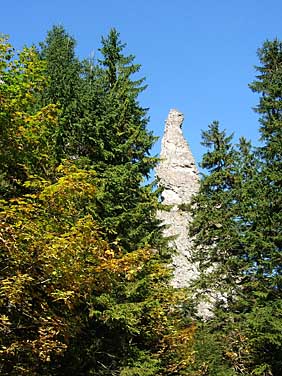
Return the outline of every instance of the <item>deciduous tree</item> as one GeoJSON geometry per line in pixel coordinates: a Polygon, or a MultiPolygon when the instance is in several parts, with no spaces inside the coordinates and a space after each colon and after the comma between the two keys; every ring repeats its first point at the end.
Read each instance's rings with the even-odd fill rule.
{"type": "Polygon", "coordinates": [[[17,195],[21,191],[26,189],[23,184],[31,174],[41,179],[49,179],[54,171],[54,144],[53,140],[57,132],[57,121],[58,111],[55,105],[51,103],[45,106],[38,105],[38,97],[46,88],[45,63],[39,60],[35,48],[25,48],[17,55],[6,38],[2,37],[0,41],[0,99],[1,103],[0,124],[0,157],[1,175],[0,190],[2,195],[7,196],[17,195]]]}

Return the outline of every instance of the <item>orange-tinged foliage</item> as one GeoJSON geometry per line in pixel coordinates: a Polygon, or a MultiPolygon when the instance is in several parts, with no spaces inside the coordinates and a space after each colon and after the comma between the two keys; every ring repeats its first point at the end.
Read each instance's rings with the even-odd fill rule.
{"type": "Polygon", "coordinates": [[[84,171],[68,166],[57,183],[45,187],[41,193],[12,200],[2,207],[0,238],[2,251],[1,260],[2,279],[0,286],[1,304],[0,302],[1,359],[10,374],[24,375],[39,372],[41,365],[56,361],[63,356],[73,338],[78,335],[84,324],[79,307],[89,306],[89,315],[106,323],[124,321],[129,331],[134,335],[142,334],[148,343],[156,344],[155,359],[169,358],[166,373],[173,374],[191,360],[190,347],[194,329],[189,325],[179,330],[180,318],[174,317],[176,310],[175,306],[184,296],[173,295],[172,290],[154,290],[155,284],[160,275],[168,272],[167,268],[153,262],[154,252],[148,249],[141,249],[124,255],[117,245],[112,249],[103,238],[96,223],[89,214],[80,217],[81,202],[95,194],[95,187],[91,182],[94,172],[84,171]],[[148,285],[151,289],[150,298],[141,298],[139,302],[114,303],[101,311],[103,297],[115,294],[115,290],[120,283],[130,283],[134,285],[144,272],[148,273],[148,285]],[[58,213],[59,205],[65,205],[59,217],[53,213],[58,213]],[[93,293],[97,297],[98,307],[93,302],[93,293]]]}
{"type": "MultiPolygon", "coordinates": [[[[1,358],[11,374],[21,374],[37,372],[39,364],[48,362],[62,356],[67,349],[71,339],[79,333],[83,321],[79,311],[79,306],[87,306],[94,292],[96,297],[114,294],[115,286],[126,281],[134,283],[147,267],[154,253],[147,249],[141,249],[124,255],[116,244],[113,250],[107,243],[90,214],[83,215],[81,208],[95,193],[95,187],[92,183],[94,172],[80,170],[72,166],[60,169],[61,176],[55,184],[46,186],[41,193],[10,200],[2,208],[0,237],[2,252],[0,265],[2,272],[0,291],[1,301],[0,305],[1,319],[0,326],[1,334],[1,358]],[[15,369],[14,364],[23,367],[15,369]],[[27,369],[26,358],[30,365],[27,369]]],[[[155,298],[164,302],[154,305],[154,299],[149,305],[146,300],[132,306],[132,317],[130,311],[130,304],[120,304],[116,307],[112,307],[99,314],[100,320],[120,320],[123,311],[133,332],[141,330],[155,338],[167,335],[167,312],[172,310],[171,294],[161,299],[157,292],[155,298]],[[139,322],[140,328],[134,327],[139,322]]],[[[158,274],[167,273],[166,269],[157,264],[152,266],[148,280],[153,286],[158,274]]],[[[177,335],[173,337],[165,336],[162,352],[168,347],[176,347],[177,335]]],[[[91,304],[92,312],[97,316],[97,308],[91,304]]]]}

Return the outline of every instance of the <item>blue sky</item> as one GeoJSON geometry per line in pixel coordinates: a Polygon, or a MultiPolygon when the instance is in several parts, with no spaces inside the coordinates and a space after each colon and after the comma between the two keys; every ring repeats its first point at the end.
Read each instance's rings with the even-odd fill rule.
{"type": "MultiPolygon", "coordinates": [[[[255,77],[254,65],[258,63],[256,52],[265,39],[282,38],[282,0],[276,0],[130,0],[106,0],[102,1],[90,0],[21,0],[7,1],[1,0],[1,32],[9,35],[16,48],[20,48],[25,44],[37,43],[45,38],[47,30],[55,24],[62,24],[77,41],[77,53],[81,58],[88,57],[99,48],[101,35],[106,35],[111,27],[117,28],[123,41],[127,43],[126,51],[136,56],[136,62],[142,65],[141,76],[145,76],[149,86],[140,98],[142,105],[149,108],[150,122],[149,127],[158,137],[163,134],[164,122],[170,108],[176,108],[185,114],[184,134],[198,163],[204,150],[200,145],[201,130],[206,128],[213,120],[219,120],[221,124],[229,133],[234,132],[236,137],[243,135],[257,143],[258,125],[257,116],[252,110],[258,99],[249,89],[248,85],[255,77]]],[[[160,140],[153,149],[153,154],[160,153],[160,140]]]]}

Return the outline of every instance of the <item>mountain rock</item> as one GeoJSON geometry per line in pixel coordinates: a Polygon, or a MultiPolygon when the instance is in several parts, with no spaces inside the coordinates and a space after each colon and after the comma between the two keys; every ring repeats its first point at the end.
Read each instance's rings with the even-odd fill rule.
{"type": "Polygon", "coordinates": [[[185,209],[184,205],[189,204],[192,196],[199,190],[199,176],[194,159],[187,142],[184,137],[182,132],[182,128],[184,117],[182,113],[174,109],[171,109],[165,124],[165,130],[161,147],[160,162],[156,169],[156,174],[159,186],[163,188],[162,197],[162,203],[169,206],[170,210],[162,210],[157,213],[158,217],[165,226],[164,232],[164,236],[173,237],[169,245],[176,250],[173,260],[174,275],[172,283],[173,287],[187,287],[192,279],[196,277],[198,273],[196,266],[189,261],[189,257],[191,252],[191,240],[188,235],[188,227],[191,219],[189,214],[185,209]]]}

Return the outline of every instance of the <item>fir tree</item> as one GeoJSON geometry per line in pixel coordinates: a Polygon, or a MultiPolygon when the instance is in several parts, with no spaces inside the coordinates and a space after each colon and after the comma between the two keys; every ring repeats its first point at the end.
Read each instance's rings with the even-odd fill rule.
{"type": "MultiPolygon", "coordinates": [[[[206,285],[224,291],[221,286],[226,286],[225,295],[227,304],[223,305],[218,301],[214,310],[214,319],[204,324],[210,343],[218,343],[215,353],[220,355],[230,366],[233,374],[280,375],[281,369],[281,348],[282,344],[281,329],[281,227],[281,144],[282,43],[276,40],[264,44],[258,53],[262,66],[257,68],[259,74],[256,79],[250,86],[252,90],[261,94],[260,101],[256,110],[261,116],[260,121],[261,125],[260,129],[262,145],[255,153],[245,139],[241,139],[235,154],[230,153],[234,148],[227,142],[221,150],[216,142],[218,131],[214,126],[212,135],[214,139],[206,138],[212,134],[204,133],[206,146],[213,146],[213,152],[204,154],[203,165],[210,170],[210,174],[202,179],[199,195],[194,201],[194,221],[192,225],[192,233],[195,237],[195,259],[199,261],[202,270],[200,286],[206,285]]],[[[211,359],[208,365],[209,374],[213,374],[215,368],[211,359]]],[[[201,369],[203,363],[197,368],[201,369]]]]}
{"type": "Polygon", "coordinates": [[[94,98],[88,102],[91,108],[84,108],[87,115],[83,120],[81,130],[83,150],[82,156],[87,157],[96,170],[99,177],[103,183],[95,212],[96,217],[107,233],[111,242],[117,235],[128,252],[139,246],[146,244],[156,245],[160,238],[160,231],[155,215],[158,204],[158,192],[153,193],[153,186],[145,184],[151,170],[157,163],[157,159],[150,156],[150,150],[156,139],[147,128],[147,109],[142,108],[138,101],[138,96],[145,88],[142,84],[144,79],[133,79],[140,69],[140,65],[134,63],[134,55],[125,56],[123,52],[125,45],[120,41],[118,32],[113,28],[106,38],[102,38],[101,57],[97,65],[87,71],[84,79],[85,97],[90,93],[89,98],[94,98]]]}
{"type": "Polygon", "coordinates": [[[262,144],[258,149],[258,155],[261,160],[261,167],[258,171],[255,182],[256,186],[253,214],[251,218],[251,228],[249,242],[249,256],[253,264],[250,271],[251,279],[250,288],[253,305],[247,317],[249,324],[249,332],[250,340],[254,348],[256,368],[254,366],[256,372],[268,372],[267,374],[280,375],[282,364],[281,352],[282,348],[281,324],[282,310],[282,267],[282,192],[281,188],[282,176],[282,70],[282,41],[275,40],[273,41],[266,41],[258,51],[261,66],[255,68],[258,72],[257,79],[249,87],[260,95],[259,103],[255,110],[260,114],[260,132],[262,144]]]}
{"type": "Polygon", "coordinates": [[[200,187],[198,195],[193,198],[192,205],[193,220],[190,230],[190,234],[195,237],[194,246],[193,261],[199,263],[200,270],[203,274],[200,279],[200,283],[204,289],[214,289],[226,295],[228,289],[231,297],[234,288],[239,266],[237,261],[238,255],[241,251],[238,239],[238,233],[239,221],[237,217],[238,209],[238,202],[236,198],[235,188],[238,186],[238,152],[232,144],[233,135],[227,136],[225,131],[221,131],[218,122],[213,122],[209,127],[208,131],[204,131],[202,135],[203,139],[202,144],[208,148],[202,159],[201,167],[207,170],[209,173],[204,175],[200,183],[200,187]]]}
{"type": "Polygon", "coordinates": [[[257,227],[263,238],[263,242],[256,248],[260,250],[258,254],[264,255],[256,260],[257,268],[257,275],[263,277],[263,283],[268,285],[272,294],[281,296],[281,272],[282,230],[282,193],[281,189],[282,175],[282,63],[282,42],[276,40],[265,42],[262,48],[258,50],[258,55],[263,66],[256,68],[259,73],[256,80],[250,86],[253,91],[261,94],[259,104],[255,109],[260,115],[260,132],[263,145],[258,149],[258,153],[262,161],[262,167],[258,177],[260,181],[260,204],[258,207],[257,227]]]}
{"type": "Polygon", "coordinates": [[[75,49],[76,43],[75,39],[68,34],[62,26],[54,26],[48,33],[45,41],[41,44],[40,55],[42,59],[46,61],[46,77],[48,77],[49,84],[42,98],[43,104],[54,103],[58,104],[60,109],[59,126],[59,131],[56,138],[56,150],[58,162],[63,158],[76,156],[77,152],[77,144],[76,140],[77,136],[79,120],[82,115],[81,109],[80,94],[81,81],[80,77],[81,71],[81,64],[75,54],[75,49]]]}

